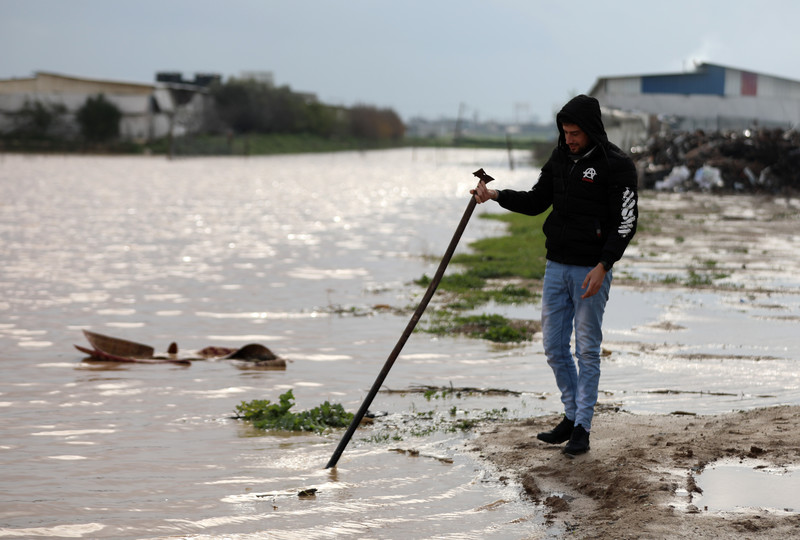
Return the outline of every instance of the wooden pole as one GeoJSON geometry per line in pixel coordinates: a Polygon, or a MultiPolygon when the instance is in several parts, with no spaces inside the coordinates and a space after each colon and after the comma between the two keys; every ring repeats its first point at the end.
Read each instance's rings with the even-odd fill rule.
{"type": "MultiPolygon", "coordinates": [[[[375,397],[409,337],[420,319],[440,282],[449,262],[453,255],[459,241],[474,210],[476,203],[474,196],[470,195],[470,200],[457,228],[434,276],[430,283],[426,292],[411,318],[407,326],[394,348],[391,352],[378,376],[334,452],[325,468],[330,468],[335,466],[375,397]]],[[[472,173],[486,184],[494,179],[484,172],[482,168],[472,173]]]]}
{"type": "Polygon", "coordinates": [[[508,155],[509,164],[510,170],[514,171],[513,151],[511,139],[509,134],[507,132],[506,136],[506,140],[508,155]]]}

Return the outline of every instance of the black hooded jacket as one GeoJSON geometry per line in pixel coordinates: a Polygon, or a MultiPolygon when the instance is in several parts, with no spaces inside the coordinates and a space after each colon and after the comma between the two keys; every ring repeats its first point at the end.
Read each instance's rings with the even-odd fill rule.
{"type": "Polygon", "coordinates": [[[537,183],[529,191],[499,190],[497,201],[503,208],[528,215],[538,215],[553,207],[543,227],[546,238],[547,259],[564,264],[590,266],[603,262],[609,267],[621,258],[635,232],[638,216],[637,173],[633,161],[620,149],[608,140],[602,120],[598,101],[593,97],[579,95],[568,102],[556,116],[559,133],[558,144],[542,169],[537,183]],[[581,156],[571,155],[566,143],[562,123],[576,123],[590,138],[589,150],[581,156]]]}

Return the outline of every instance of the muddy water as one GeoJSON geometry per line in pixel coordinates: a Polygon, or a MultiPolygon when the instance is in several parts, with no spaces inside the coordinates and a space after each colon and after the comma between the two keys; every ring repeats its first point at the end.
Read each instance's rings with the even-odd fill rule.
{"type": "Polygon", "coordinates": [[[798,513],[800,509],[800,476],[795,468],[774,467],[756,460],[721,460],[708,466],[697,477],[697,483],[703,491],[700,495],[693,497],[694,504],[712,512],[733,512],[752,511],[756,509],[767,509],[775,513],[798,513]]]}
{"type": "MultiPolygon", "coordinates": [[[[423,385],[511,389],[522,394],[499,396],[462,395],[430,400],[419,394],[379,394],[372,408],[390,413],[378,427],[359,430],[334,471],[323,469],[341,435],[292,435],[256,432],[230,417],[240,401],[276,398],[292,388],[300,410],[331,399],[355,411],[409,320],[407,315],[373,306],[414,307],[422,292],[408,283],[424,273],[431,275],[466,205],[472,170],[483,167],[506,187],[528,188],[538,171],[523,167],[508,171],[505,152],[462,150],[397,151],[240,159],[196,159],[0,156],[0,370],[0,537],[179,538],[536,538],[550,535],[539,510],[521,499],[519,487],[503,479],[470,452],[468,434],[407,431],[407,419],[425,414],[470,416],[504,408],[508,417],[548,413],[560,408],[539,341],[517,347],[497,347],[480,341],[413,335],[385,383],[391,390],[423,385]],[[190,367],[86,363],[72,344],[83,345],[82,328],[148,343],[163,351],[174,340],[184,349],[263,343],[290,361],[286,371],[253,369],[222,362],[194,362],[190,367]],[[317,489],[313,498],[298,498],[299,490],[317,489]]],[[[673,289],[615,288],[607,315],[602,401],[636,412],[714,412],[800,400],[800,344],[796,338],[797,282],[769,296],[673,289]]],[[[499,232],[497,223],[473,218],[461,243],[499,232]]],[[[537,305],[495,309],[526,318],[538,318],[537,305]]]]}

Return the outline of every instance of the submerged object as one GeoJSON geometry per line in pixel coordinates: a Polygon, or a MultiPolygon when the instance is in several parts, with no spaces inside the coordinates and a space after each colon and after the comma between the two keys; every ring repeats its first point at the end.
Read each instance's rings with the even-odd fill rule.
{"type": "Polygon", "coordinates": [[[123,339],[83,330],[84,335],[91,345],[91,348],[74,345],[76,349],[88,355],[90,360],[117,362],[150,363],[170,363],[188,365],[194,360],[237,360],[256,367],[286,368],[286,361],[276,355],[268,348],[260,344],[254,343],[235,348],[209,346],[195,352],[179,354],[177,344],[173,342],[169,347],[167,353],[157,354],[151,346],[123,339]]]}

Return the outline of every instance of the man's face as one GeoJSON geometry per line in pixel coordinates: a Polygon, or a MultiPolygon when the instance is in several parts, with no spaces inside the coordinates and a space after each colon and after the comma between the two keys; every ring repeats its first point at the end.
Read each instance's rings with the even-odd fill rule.
{"type": "Polygon", "coordinates": [[[577,124],[563,123],[562,126],[565,136],[566,142],[572,154],[578,154],[584,152],[587,148],[589,144],[589,137],[577,124]]]}

